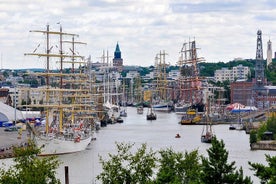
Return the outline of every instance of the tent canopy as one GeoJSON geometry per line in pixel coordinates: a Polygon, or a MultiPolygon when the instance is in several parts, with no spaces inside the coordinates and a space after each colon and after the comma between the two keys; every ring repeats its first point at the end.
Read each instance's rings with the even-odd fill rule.
{"type": "Polygon", "coordinates": [[[18,110],[14,110],[16,109],[12,107],[3,103],[4,102],[0,102],[0,122],[5,122],[9,121],[11,122],[15,120],[15,117],[18,121],[20,119],[24,119],[22,112],[18,110]]]}

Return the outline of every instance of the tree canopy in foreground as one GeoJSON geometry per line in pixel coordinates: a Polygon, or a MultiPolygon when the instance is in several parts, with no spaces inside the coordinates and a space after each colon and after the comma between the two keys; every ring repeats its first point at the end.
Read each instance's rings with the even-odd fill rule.
{"type": "Polygon", "coordinates": [[[15,156],[14,160],[15,164],[6,170],[0,167],[0,183],[3,184],[61,184],[60,180],[56,178],[56,170],[60,164],[56,157],[53,156],[41,158],[37,156],[40,152],[40,148],[37,148],[33,142],[28,142],[28,146],[19,148],[14,148],[14,152],[15,156]]]}

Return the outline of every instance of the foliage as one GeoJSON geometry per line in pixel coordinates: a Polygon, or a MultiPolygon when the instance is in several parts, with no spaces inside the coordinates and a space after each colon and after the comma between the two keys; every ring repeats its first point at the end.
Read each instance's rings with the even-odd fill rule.
{"type": "Polygon", "coordinates": [[[251,167],[250,169],[254,171],[255,171],[255,176],[256,176],[261,180],[261,184],[275,184],[276,182],[276,156],[272,157],[266,154],[266,161],[268,162],[268,166],[264,166],[263,164],[249,162],[249,164],[251,167]]]}
{"type": "Polygon", "coordinates": [[[250,132],[250,144],[258,142],[257,141],[257,131],[253,130],[251,131],[250,132]]]}
{"type": "Polygon", "coordinates": [[[55,171],[58,167],[60,163],[55,156],[50,157],[40,158],[36,155],[40,153],[40,149],[36,147],[34,143],[30,141],[27,147],[14,148],[14,153],[15,157],[14,159],[15,165],[10,167],[8,170],[0,169],[0,183],[3,184],[57,184],[61,183],[60,180],[55,177],[56,171],[55,171]]]}
{"type": "Polygon", "coordinates": [[[255,61],[253,60],[240,60],[236,61],[230,61],[226,63],[222,62],[213,63],[209,63],[205,62],[199,63],[200,71],[200,75],[202,76],[209,77],[214,76],[215,69],[216,70],[223,68],[232,68],[232,67],[240,65],[240,64],[244,66],[248,66],[250,68],[251,72],[251,74],[255,72],[254,71],[255,61]]]}
{"type": "Polygon", "coordinates": [[[160,165],[157,174],[156,183],[158,184],[169,183],[199,183],[200,181],[200,172],[198,172],[200,169],[199,157],[198,152],[197,150],[190,152],[192,153],[185,152],[185,156],[183,153],[179,152],[180,153],[175,153],[172,149],[168,149],[166,150],[162,150],[159,152],[161,156],[159,160],[160,165]]]}
{"type": "Polygon", "coordinates": [[[265,72],[266,76],[268,80],[269,81],[274,85],[276,85],[276,62],[274,59],[273,62],[269,65],[267,70],[265,72]]]}
{"type": "Polygon", "coordinates": [[[206,158],[198,155],[198,151],[196,150],[189,153],[174,152],[171,148],[154,152],[151,149],[149,153],[146,153],[146,146],[144,143],[137,151],[137,153],[131,153],[134,144],[129,144],[117,143],[117,155],[109,154],[109,160],[105,161],[100,155],[100,160],[103,170],[97,177],[103,184],[112,183],[123,183],[127,184],[146,183],[166,184],[170,183],[175,184],[181,183],[186,184],[199,184],[203,183],[206,184],[211,183],[209,184],[217,183],[215,184],[229,183],[238,184],[243,183],[245,184],[252,183],[250,177],[244,176],[242,168],[238,170],[234,167],[235,162],[228,163],[228,152],[225,150],[223,141],[218,141],[215,137],[211,146],[207,151],[210,158],[206,158]],[[160,157],[157,157],[157,153],[159,153],[160,157]],[[153,171],[157,171],[155,175],[153,171]]]}
{"type": "Polygon", "coordinates": [[[274,138],[276,138],[275,135],[276,137],[276,117],[274,116],[273,116],[269,118],[266,123],[267,123],[267,131],[269,131],[273,133],[274,134],[274,138]]]}
{"type": "Polygon", "coordinates": [[[264,122],[262,123],[261,124],[257,131],[257,141],[262,140],[263,135],[266,130],[267,132],[267,123],[264,122]]]}
{"type": "Polygon", "coordinates": [[[242,167],[237,171],[235,166],[235,162],[228,163],[228,153],[225,149],[225,146],[222,140],[218,141],[216,137],[212,140],[212,146],[207,150],[209,158],[201,157],[202,163],[202,168],[200,178],[201,176],[201,181],[206,184],[210,184],[217,183],[215,184],[230,183],[252,183],[250,177],[245,177],[244,179],[242,167]]]}
{"type": "Polygon", "coordinates": [[[136,153],[131,153],[131,148],[133,148],[133,144],[116,143],[117,149],[117,155],[109,154],[110,160],[105,161],[100,155],[100,162],[103,168],[103,172],[98,175],[96,179],[101,180],[102,184],[116,183],[120,184],[121,183],[148,183],[152,182],[151,177],[153,174],[153,168],[155,168],[156,164],[155,152],[151,150],[147,153],[147,149],[146,144],[142,144],[142,146],[138,149],[136,153]]]}

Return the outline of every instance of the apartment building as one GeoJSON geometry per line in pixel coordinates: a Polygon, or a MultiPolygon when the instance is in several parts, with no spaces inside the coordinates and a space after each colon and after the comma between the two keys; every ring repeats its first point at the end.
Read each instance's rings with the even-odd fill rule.
{"type": "Polygon", "coordinates": [[[250,71],[249,67],[246,67],[242,65],[239,65],[232,68],[233,69],[224,68],[215,71],[215,80],[216,82],[220,81],[221,82],[229,80],[231,82],[235,81],[236,80],[247,80],[248,76],[250,75],[250,71]]]}

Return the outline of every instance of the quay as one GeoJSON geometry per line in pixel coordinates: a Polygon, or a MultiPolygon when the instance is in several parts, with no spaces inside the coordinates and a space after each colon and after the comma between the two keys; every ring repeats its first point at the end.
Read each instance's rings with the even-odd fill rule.
{"type": "Polygon", "coordinates": [[[11,158],[14,156],[13,153],[13,148],[16,147],[22,147],[27,146],[28,140],[28,134],[26,130],[22,131],[22,132],[21,136],[18,131],[14,131],[10,132],[4,130],[5,128],[6,127],[1,127],[0,130],[0,159],[11,158]]]}
{"type": "Polygon", "coordinates": [[[276,141],[274,140],[268,140],[270,141],[266,140],[268,141],[260,141],[256,143],[252,143],[251,146],[250,144],[251,150],[272,150],[276,151],[276,141]]]}

